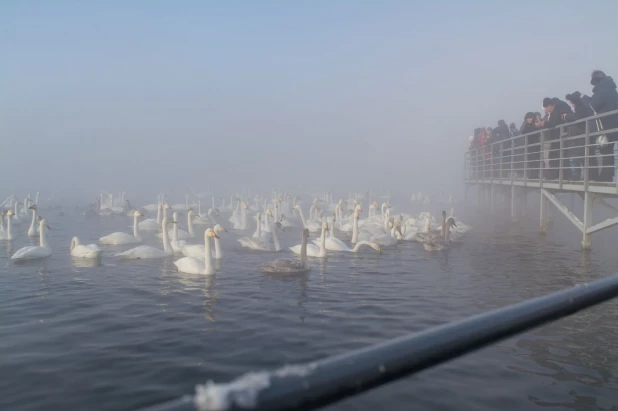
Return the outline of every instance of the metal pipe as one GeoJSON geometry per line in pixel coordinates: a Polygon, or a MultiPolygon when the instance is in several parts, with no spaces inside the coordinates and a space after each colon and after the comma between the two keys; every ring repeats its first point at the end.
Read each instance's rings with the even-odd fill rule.
{"type": "MultiPolygon", "coordinates": [[[[610,277],[472,317],[417,333],[395,339],[376,345],[319,361],[293,372],[282,369],[259,374],[265,384],[252,396],[247,391],[241,392],[242,382],[252,376],[242,377],[229,384],[222,384],[218,386],[226,410],[308,410],[327,405],[445,362],[546,323],[559,319],[618,296],[618,275],[610,277]]],[[[177,400],[152,407],[147,411],[207,411],[209,407],[198,407],[197,402],[187,396],[177,400]]]]}

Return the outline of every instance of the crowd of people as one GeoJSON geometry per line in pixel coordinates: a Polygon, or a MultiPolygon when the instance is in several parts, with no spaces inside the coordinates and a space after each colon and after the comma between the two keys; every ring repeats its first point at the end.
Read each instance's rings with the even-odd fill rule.
{"type": "Polygon", "coordinates": [[[618,113],[588,121],[588,132],[595,133],[586,143],[586,118],[599,114],[618,110],[618,93],[616,84],[613,79],[602,71],[596,70],[591,74],[592,95],[588,96],[578,91],[573,92],[564,96],[568,103],[558,98],[545,97],[542,102],[543,112],[529,112],[525,114],[523,122],[519,128],[512,122],[508,127],[504,120],[500,120],[495,128],[483,127],[474,130],[474,135],[470,137],[470,161],[476,176],[522,177],[525,171],[527,179],[540,179],[542,170],[542,179],[553,180],[559,179],[559,170],[563,169],[563,179],[574,181],[582,180],[584,175],[585,147],[589,144],[589,179],[599,181],[613,181],[615,172],[614,159],[614,145],[618,140],[618,131],[602,132],[618,128],[618,113]]]}

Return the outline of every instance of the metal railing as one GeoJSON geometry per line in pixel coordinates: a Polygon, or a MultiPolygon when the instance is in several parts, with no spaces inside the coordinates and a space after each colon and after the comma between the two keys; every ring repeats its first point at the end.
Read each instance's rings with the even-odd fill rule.
{"type": "Polygon", "coordinates": [[[618,193],[618,187],[613,179],[618,163],[614,161],[614,142],[618,141],[618,128],[606,129],[599,129],[598,124],[609,116],[618,116],[618,109],[561,125],[551,129],[545,129],[487,144],[472,149],[465,153],[464,166],[464,179],[471,183],[498,182],[502,184],[528,182],[542,185],[544,181],[550,181],[558,184],[561,189],[563,184],[588,186],[589,184],[614,185],[618,193]],[[597,140],[600,135],[608,135],[610,142],[606,145],[598,144],[597,140]]]}
{"type": "Polygon", "coordinates": [[[148,408],[143,411],[247,410],[306,410],[318,408],[407,376],[477,350],[498,341],[541,325],[567,316],[618,296],[618,275],[610,277],[469,318],[392,340],[387,342],[301,366],[286,367],[269,372],[252,373],[226,384],[211,384],[194,396],[188,396],[148,408]]]}

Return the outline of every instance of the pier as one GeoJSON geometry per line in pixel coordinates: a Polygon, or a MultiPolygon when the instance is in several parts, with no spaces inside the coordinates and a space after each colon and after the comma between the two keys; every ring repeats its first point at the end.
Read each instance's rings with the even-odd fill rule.
{"type": "Polygon", "coordinates": [[[599,181],[602,169],[614,168],[614,142],[605,143],[599,136],[617,133],[618,129],[604,130],[598,127],[599,121],[608,116],[618,114],[617,110],[562,125],[558,128],[541,130],[499,141],[473,149],[465,153],[464,166],[464,179],[467,200],[471,188],[476,187],[478,205],[489,207],[491,213],[497,213],[497,203],[507,204],[513,223],[526,211],[528,193],[538,192],[540,196],[539,231],[543,234],[547,232],[551,210],[556,209],[566,217],[582,234],[582,247],[585,251],[591,248],[591,237],[594,233],[618,225],[618,209],[605,200],[618,197],[618,185],[615,181],[599,181]],[[565,192],[581,198],[584,203],[583,216],[579,217],[557,196],[565,192]],[[594,224],[594,211],[602,206],[614,216],[594,224]],[[584,132],[572,136],[576,128],[584,132]]]}

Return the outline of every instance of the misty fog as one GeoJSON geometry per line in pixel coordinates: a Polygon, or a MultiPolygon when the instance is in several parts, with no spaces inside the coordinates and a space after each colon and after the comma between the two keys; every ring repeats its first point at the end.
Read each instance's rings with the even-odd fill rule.
{"type": "Polygon", "coordinates": [[[36,2],[3,2],[0,6],[0,134],[0,192],[21,194],[31,191],[91,199],[102,190],[124,190],[152,198],[162,189],[180,195],[190,188],[227,194],[244,188],[259,189],[359,191],[445,191],[461,195],[463,155],[474,127],[493,126],[501,119],[520,124],[526,111],[539,111],[544,96],[561,97],[575,90],[590,94],[589,74],[594,68],[618,76],[618,57],[610,45],[617,37],[617,2],[518,2],[513,5],[478,2],[465,4],[392,1],[382,2],[36,2]]]}

